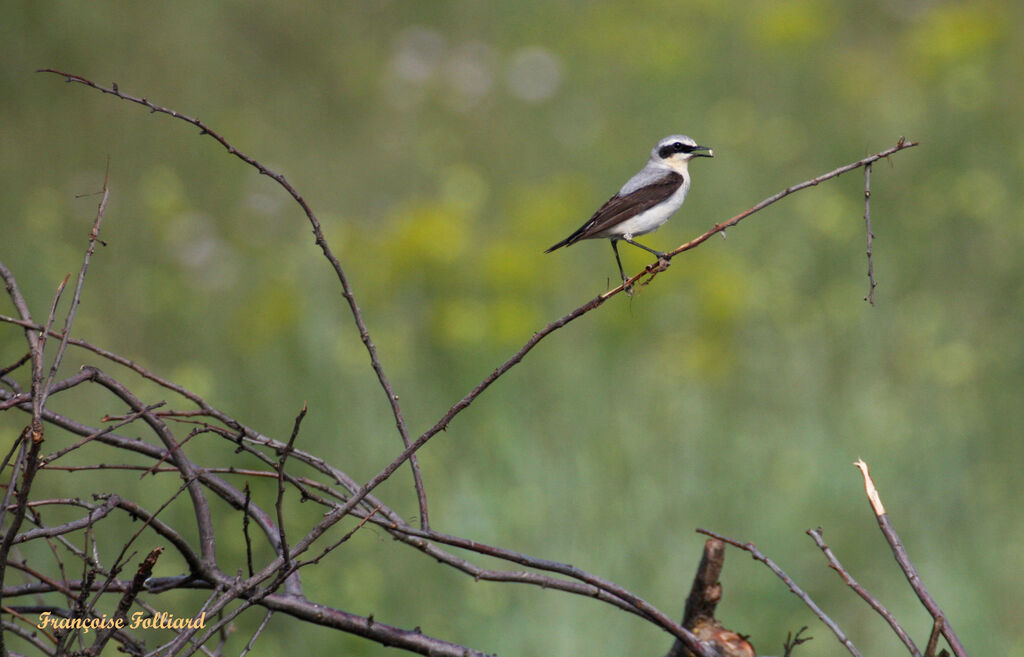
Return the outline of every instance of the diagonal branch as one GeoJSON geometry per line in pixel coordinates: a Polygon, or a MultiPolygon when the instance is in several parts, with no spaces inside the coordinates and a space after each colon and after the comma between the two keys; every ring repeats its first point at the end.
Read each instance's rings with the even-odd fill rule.
{"type": "Polygon", "coordinates": [[[847,585],[851,588],[875,610],[890,626],[907,648],[912,657],[922,657],[920,652],[910,637],[888,609],[876,598],[867,591],[863,586],[858,583],[839,561],[831,549],[824,541],[822,534],[823,530],[819,527],[806,532],[815,542],[825,555],[831,568],[836,571],[847,585]]]}
{"type": "Polygon", "coordinates": [[[927,590],[903,545],[885,510],[866,463],[859,459],[855,464],[861,471],[864,481],[865,489],[880,529],[893,552],[895,558],[915,593],[937,624],[941,621],[942,633],[956,657],[967,657],[967,653],[939,605],[927,590]]]}

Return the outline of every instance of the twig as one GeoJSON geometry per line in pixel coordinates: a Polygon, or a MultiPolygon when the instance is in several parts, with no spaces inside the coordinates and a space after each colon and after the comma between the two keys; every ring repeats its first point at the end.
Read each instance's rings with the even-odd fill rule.
{"type": "Polygon", "coordinates": [[[794,634],[789,632],[783,646],[784,648],[783,657],[791,657],[793,651],[796,647],[813,639],[813,637],[802,637],[803,632],[807,631],[807,626],[803,626],[794,634]]]}
{"type": "MultiPolygon", "coordinates": [[[[145,582],[151,575],[156,562],[164,548],[158,547],[150,552],[140,565],[129,589],[122,597],[112,618],[124,620],[138,594],[143,590],[145,582]]],[[[102,651],[104,646],[114,632],[113,627],[105,630],[101,630],[89,651],[89,655],[99,655],[102,651]]]]}
{"type": "MultiPolygon", "coordinates": [[[[169,450],[146,471],[141,474],[139,479],[142,479],[149,475],[152,475],[171,455],[180,450],[196,436],[205,432],[198,428],[189,432],[184,439],[179,442],[175,442],[173,449],[169,450]]],[[[140,416],[148,411],[144,410],[138,413],[134,413],[130,416],[140,416]]],[[[105,421],[109,419],[105,417],[101,419],[105,421]]],[[[153,406],[163,405],[162,402],[153,406]]],[[[160,414],[155,414],[158,418],[160,414]]]]}
{"type": "Polygon", "coordinates": [[[942,633],[956,657],[967,657],[967,653],[939,605],[929,593],[920,578],[914,565],[910,559],[882,504],[879,493],[871,478],[867,464],[862,460],[858,460],[855,464],[861,471],[864,481],[865,489],[880,529],[891,548],[896,560],[918,598],[935,620],[942,619],[942,633]]]}
{"type": "Polygon", "coordinates": [[[44,385],[43,374],[43,363],[45,352],[46,337],[50,332],[56,318],[56,312],[59,302],[70,276],[69,273],[58,285],[44,328],[40,333],[37,349],[33,351],[33,363],[30,388],[33,408],[32,412],[33,440],[42,442],[43,436],[41,418],[45,402],[50,392],[48,379],[44,385]]]}
{"type": "Polygon", "coordinates": [[[807,534],[812,538],[828,559],[830,567],[837,572],[846,584],[851,588],[875,610],[885,620],[908,649],[913,657],[921,657],[920,652],[908,634],[884,605],[859,584],[841,564],[827,544],[823,541],[822,529],[820,528],[807,530],[807,534]]]}
{"type": "Polygon", "coordinates": [[[246,546],[246,559],[248,571],[248,576],[252,577],[254,573],[252,544],[249,529],[250,517],[249,513],[251,498],[251,490],[247,481],[244,486],[245,502],[243,510],[243,534],[246,546]]]}
{"type": "Polygon", "coordinates": [[[294,421],[292,432],[286,446],[280,453],[279,461],[276,466],[277,476],[277,495],[275,505],[277,516],[280,541],[280,553],[283,558],[282,571],[287,571],[291,567],[284,517],[285,464],[289,455],[294,447],[302,422],[307,413],[308,408],[305,402],[294,421]]]}
{"type": "Polygon", "coordinates": [[[273,610],[269,610],[265,615],[259,626],[250,638],[242,652],[240,653],[239,657],[245,657],[250,651],[258,638],[262,633],[275,613],[273,610]]]}
{"type": "Polygon", "coordinates": [[[0,276],[4,281],[6,290],[11,299],[21,321],[25,323],[25,336],[29,346],[29,354],[31,358],[40,350],[38,330],[33,322],[30,311],[13,274],[4,264],[0,261],[0,276]]]}
{"type": "Polygon", "coordinates": [[[935,652],[937,648],[939,638],[941,634],[944,623],[944,618],[938,617],[933,620],[933,625],[926,648],[925,657],[935,657],[935,652]]]}
{"type": "Polygon", "coordinates": [[[49,392],[49,387],[53,382],[66,350],[74,318],[80,301],[86,275],[99,235],[104,215],[109,198],[109,157],[101,192],[101,197],[93,224],[88,237],[88,245],[78,275],[71,303],[66,316],[61,340],[41,394],[40,406],[44,405],[49,392]]]}
{"type": "Polygon", "coordinates": [[[6,376],[19,368],[31,359],[31,352],[26,352],[24,355],[11,365],[0,368],[0,378],[6,376]]]}
{"type": "Polygon", "coordinates": [[[308,565],[317,564],[325,557],[350,539],[369,522],[371,521],[380,509],[379,507],[372,510],[362,518],[356,526],[347,532],[339,539],[332,544],[323,549],[319,555],[309,560],[295,563],[291,570],[297,570],[308,565]]]}
{"type": "Polygon", "coordinates": [[[723,541],[729,544],[746,551],[756,560],[764,564],[780,579],[785,583],[790,590],[802,600],[835,635],[841,644],[855,657],[861,657],[859,652],[854,645],[841,629],[786,573],[769,558],[757,549],[753,543],[743,543],[708,530],[697,528],[697,532],[723,541]]]}
{"type": "Polygon", "coordinates": [[[115,424],[111,425],[100,431],[86,436],[72,444],[52,454],[44,456],[42,459],[44,469],[49,469],[47,466],[70,452],[99,437],[133,422],[147,412],[162,407],[166,402],[159,402],[146,406],[143,410],[133,413],[127,415],[115,424]]]}
{"type": "Polygon", "coordinates": [[[26,432],[22,432],[13,442],[10,449],[3,460],[0,464],[0,472],[6,470],[9,461],[14,455],[14,461],[10,476],[5,487],[3,498],[0,501],[0,527],[5,526],[5,519],[9,503],[15,494],[17,487],[18,474],[22,471],[23,462],[27,452],[27,447],[25,443],[26,432]]]}
{"type": "Polygon", "coordinates": [[[864,165],[865,187],[864,191],[865,205],[864,219],[865,223],[867,248],[866,250],[867,262],[867,272],[869,283],[869,295],[864,299],[874,306],[874,291],[877,284],[874,278],[873,269],[873,253],[872,251],[874,235],[872,230],[870,205],[871,193],[870,187],[871,163],[864,165]]]}
{"type": "MultiPolygon", "coordinates": [[[[21,485],[18,489],[16,497],[16,505],[9,525],[0,542],[0,605],[2,605],[2,594],[10,551],[25,516],[31,487],[38,468],[38,456],[42,441],[41,423],[37,428],[37,423],[34,419],[32,423],[23,430],[20,440],[23,444],[27,443],[21,481],[21,485]]],[[[0,632],[0,655],[6,655],[7,651],[2,632],[0,632]]],[[[36,409],[33,403],[33,414],[36,409]]]]}
{"type": "MultiPolygon", "coordinates": [[[[86,516],[77,520],[73,520],[56,527],[40,527],[19,534],[13,538],[13,544],[19,544],[40,538],[57,536],[76,531],[92,525],[97,521],[108,515],[117,505],[117,497],[113,496],[101,506],[88,505],[77,500],[63,502],[79,506],[83,506],[89,510],[86,516]]],[[[47,500],[32,502],[31,506],[50,503],[62,503],[53,501],[47,500]]]]}

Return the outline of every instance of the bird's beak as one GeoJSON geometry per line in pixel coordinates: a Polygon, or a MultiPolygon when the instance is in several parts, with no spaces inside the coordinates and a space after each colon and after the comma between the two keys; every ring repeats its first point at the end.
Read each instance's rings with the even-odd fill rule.
{"type": "Polygon", "coordinates": [[[697,146],[694,148],[693,155],[695,157],[714,157],[713,149],[709,147],[703,146],[697,146]],[[707,151],[706,153],[698,151],[707,151]]]}

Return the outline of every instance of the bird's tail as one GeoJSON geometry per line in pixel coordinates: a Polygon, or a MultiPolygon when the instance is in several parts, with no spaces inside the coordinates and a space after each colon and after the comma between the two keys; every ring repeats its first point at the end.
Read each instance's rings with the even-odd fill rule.
{"type": "Polygon", "coordinates": [[[543,252],[545,253],[549,253],[557,249],[567,245],[569,243],[569,239],[567,238],[550,247],[543,252]]]}
{"type": "Polygon", "coordinates": [[[549,253],[559,248],[573,244],[581,238],[582,230],[577,230],[576,232],[545,250],[545,253],[549,253]]]}

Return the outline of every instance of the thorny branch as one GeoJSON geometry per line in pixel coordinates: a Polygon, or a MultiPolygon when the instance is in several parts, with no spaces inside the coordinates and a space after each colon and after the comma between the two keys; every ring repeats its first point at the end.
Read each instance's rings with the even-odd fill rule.
{"type": "MultiPolygon", "coordinates": [[[[695,634],[686,618],[679,624],[640,597],[615,583],[572,566],[437,532],[429,526],[426,494],[415,453],[546,337],[599,306],[622,290],[622,286],[601,294],[543,327],[413,441],[345,271],[329,246],[314,211],[288,180],[239,150],[202,121],[79,76],[43,68],[47,72],[189,123],[218,142],[231,154],[277,182],[298,203],[310,223],[317,244],[335,272],[381,388],[386,395],[404,448],[387,466],[363,484],[322,459],[294,446],[305,407],[288,442],[281,442],[250,428],[190,391],[121,356],[70,335],[73,319],[109,195],[107,179],[63,331],[53,330],[57,300],[45,324],[33,321],[12,273],[0,262],[0,272],[19,317],[0,316],[0,321],[23,328],[29,348],[26,355],[0,372],[0,410],[17,409],[31,414],[33,420],[19,445],[6,456],[13,473],[0,510],[0,523],[12,512],[0,551],[0,573],[14,564],[9,553],[14,544],[53,540],[85,565],[82,580],[55,579],[36,573],[28,584],[2,587],[4,597],[80,592],[80,613],[97,618],[96,602],[103,593],[121,593],[124,610],[136,604],[150,610],[143,598],[169,589],[205,589],[211,592],[201,610],[221,618],[201,637],[193,627],[158,649],[157,654],[193,654],[250,605],[262,607],[268,614],[245,648],[248,652],[272,613],[278,612],[416,653],[432,655],[483,655],[480,651],[425,635],[418,629],[405,630],[310,601],[303,596],[298,569],[317,564],[368,523],[440,562],[480,580],[523,583],[594,598],[649,621],[674,637],[677,646],[702,657],[711,657],[720,651],[695,634]],[[39,473],[102,471],[112,469],[138,469],[146,474],[178,473],[188,494],[196,523],[196,542],[137,504],[111,494],[101,495],[102,505],[29,499],[33,478],[39,473]],[[83,530],[88,534],[116,508],[144,521],[143,527],[168,543],[189,569],[179,576],[118,579],[117,571],[131,541],[123,547],[112,568],[104,568],[94,545],[92,554],[73,545],[66,537],[83,530]],[[195,404],[197,411],[161,410],[166,401],[144,403],[125,383],[96,367],[86,367],[64,380],[54,380],[67,345],[88,350],[195,404]],[[99,386],[129,409],[113,425],[99,429],[55,412],[45,405],[46,398],[90,384],[99,386]],[[44,422],[83,438],[53,453],[52,461],[78,449],[108,449],[147,460],[147,465],[109,463],[64,467],[38,457],[44,422]],[[419,508],[419,527],[414,527],[371,493],[408,460],[411,464],[419,508]],[[247,563],[235,564],[216,554],[217,538],[228,531],[215,523],[208,494],[243,513],[247,563]],[[220,436],[265,469],[195,463],[185,451],[188,439],[201,433],[220,436]],[[301,500],[323,505],[326,513],[290,546],[284,527],[287,488],[295,488],[301,500]],[[86,509],[86,517],[52,525],[33,515],[35,529],[18,533],[29,508],[47,503],[86,509]],[[275,512],[265,511],[248,488],[250,481],[269,478],[276,482],[275,512]],[[530,570],[485,570],[448,549],[496,558],[530,570]],[[349,514],[360,522],[340,538],[320,546],[322,537],[349,514]],[[258,564],[249,522],[258,527],[273,556],[258,564]],[[61,340],[48,377],[43,381],[43,350],[48,337],[61,340]],[[27,394],[9,375],[31,362],[31,389],[27,394]],[[330,482],[286,471],[286,462],[295,460],[330,482]],[[131,425],[143,426],[150,440],[141,440],[118,433],[131,425]],[[181,441],[173,427],[179,422],[196,427],[181,441]],[[300,555],[317,546],[316,557],[299,560],[300,555]],[[242,476],[244,491],[227,480],[242,476]]],[[[783,190],[667,254],[669,260],[784,197],[916,145],[903,139],[894,147],[783,190]]],[[[138,655],[140,645],[124,633],[112,633],[93,644],[94,654],[112,637],[127,651],[138,655]]],[[[664,267],[652,264],[627,283],[646,276],[648,284],[664,267]]],[[[67,613],[64,607],[49,605],[55,615],[67,613]]],[[[19,614],[30,607],[8,607],[19,614]]],[[[146,563],[156,562],[152,552],[146,563]]],[[[712,615],[713,605],[702,613],[712,615]]]]}
{"type": "Polygon", "coordinates": [[[867,246],[866,250],[867,262],[867,274],[869,282],[869,290],[868,294],[865,298],[872,305],[874,305],[874,292],[877,285],[874,277],[873,256],[873,241],[875,236],[872,231],[870,202],[871,198],[871,192],[870,185],[872,164],[868,163],[864,167],[865,187],[864,191],[865,207],[864,217],[866,233],[866,238],[867,246]]]}

